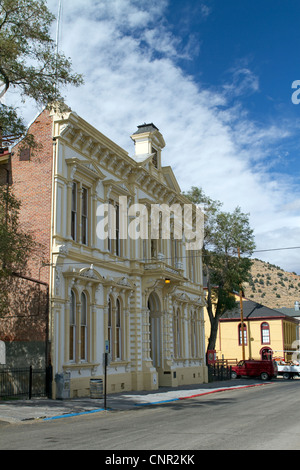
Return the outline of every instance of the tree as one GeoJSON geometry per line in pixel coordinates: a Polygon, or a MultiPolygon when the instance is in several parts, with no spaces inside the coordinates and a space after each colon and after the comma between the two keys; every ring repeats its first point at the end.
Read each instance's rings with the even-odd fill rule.
{"type": "MultiPolygon", "coordinates": [[[[51,26],[55,18],[46,5],[46,0],[0,0],[0,87],[0,99],[10,89],[17,90],[24,101],[27,97],[33,99],[38,105],[47,106],[59,102],[60,111],[63,110],[64,100],[60,92],[60,88],[69,84],[77,86],[83,83],[82,76],[72,72],[71,61],[62,53],[57,51],[55,41],[50,37],[51,26]]],[[[26,126],[16,109],[12,106],[7,106],[0,102],[0,132],[4,141],[16,138],[26,133],[26,126]]],[[[27,144],[34,145],[34,140],[32,136],[26,135],[27,144]]]]}
{"type": "Polygon", "coordinates": [[[214,350],[216,342],[219,321],[226,311],[231,310],[237,305],[233,293],[239,292],[243,283],[249,281],[250,276],[251,260],[249,259],[255,247],[253,232],[249,224],[249,215],[242,212],[239,206],[232,212],[225,212],[221,210],[222,204],[220,201],[215,201],[205,195],[201,188],[193,187],[184,195],[195,204],[203,207],[205,213],[204,232],[204,241],[202,253],[203,259],[204,275],[206,276],[207,290],[207,307],[211,330],[207,350],[214,350]]]}
{"type": "Polygon", "coordinates": [[[15,274],[20,274],[25,272],[29,258],[29,254],[33,254],[34,249],[38,247],[31,234],[25,233],[20,227],[19,221],[20,201],[16,199],[8,185],[6,187],[0,186],[0,294],[0,315],[7,310],[9,293],[11,289],[11,276],[15,274]]]}

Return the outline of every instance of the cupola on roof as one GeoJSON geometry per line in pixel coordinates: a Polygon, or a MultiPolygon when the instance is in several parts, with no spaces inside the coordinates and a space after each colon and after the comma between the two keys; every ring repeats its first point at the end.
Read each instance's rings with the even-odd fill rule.
{"type": "Polygon", "coordinates": [[[152,162],[159,171],[161,168],[161,151],[165,146],[165,142],[162,135],[157,127],[152,123],[145,123],[136,127],[139,127],[135,133],[131,135],[131,137],[135,144],[135,152],[134,159],[139,162],[144,162],[150,158],[152,158],[152,162]]]}
{"type": "Polygon", "coordinates": [[[132,135],[134,135],[147,132],[159,131],[159,129],[152,123],[150,123],[148,124],[145,123],[136,127],[138,127],[138,130],[132,135]]]}

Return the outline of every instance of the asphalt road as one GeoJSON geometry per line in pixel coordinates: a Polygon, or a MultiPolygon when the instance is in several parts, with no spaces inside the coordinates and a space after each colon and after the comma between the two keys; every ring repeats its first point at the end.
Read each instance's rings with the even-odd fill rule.
{"type": "MultiPolygon", "coordinates": [[[[0,423],[0,450],[104,450],[101,459],[112,455],[116,458],[123,455],[121,451],[140,451],[144,450],[155,451],[168,451],[175,454],[181,450],[187,455],[198,455],[196,451],[213,450],[300,450],[300,379],[285,381],[278,379],[268,386],[229,391],[180,401],[162,405],[155,405],[139,408],[135,410],[101,412],[97,414],[74,417],[51,421],[36,421],[14,424],[0,423]]],[[[134,462],[125,462],[135,467],[134,462]]]]}

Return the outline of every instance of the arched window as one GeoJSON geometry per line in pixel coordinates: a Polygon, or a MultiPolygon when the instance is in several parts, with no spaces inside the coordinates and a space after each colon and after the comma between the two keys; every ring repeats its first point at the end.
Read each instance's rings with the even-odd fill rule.
{"type": "MultiPolygon", "coordinates": [[[[242,324],[240,323],[238,327],[239,343],[239,345],[242,345],[242,324]]],[[[244,332],[244,345],[247,345],[247,327],[244,322],[243,326],[244,332]]]]}
{"type": "Polygon", "coordinates": [[[75,361],[75,356],[76,334],[76,297],[74,292],[72,289],[71,294],[70,316],[69,327],[69,360],[71,361],[75,361]]]}
{"type": "Polygon", "coordinates": [[[80,358],[83,362],[87,360],[87,298],[85,293],[83,292],[81,295],[81,312],[80,339],[81,343],[80,348],[80,358]]]}
{"type": "Polygon", "coordinates": [[[263,322],[261,325],[261,344],[270,344],[270,330],[269,325],[267,322],[263,322]]]}

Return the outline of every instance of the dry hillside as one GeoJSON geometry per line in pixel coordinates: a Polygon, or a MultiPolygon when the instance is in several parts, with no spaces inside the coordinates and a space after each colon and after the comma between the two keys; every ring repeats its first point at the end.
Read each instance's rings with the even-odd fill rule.
{"type": "Polygon", "coordinates": [[[293,308],[295,301],[300,301],[300,275],[287,272],[277,266],[255,259],[252,266],[251,273],[252,279],[250,283],[244,285],[244,289],[245,297],[255,301],[271,308],[283,308],[281,307],[293,308]]]}

